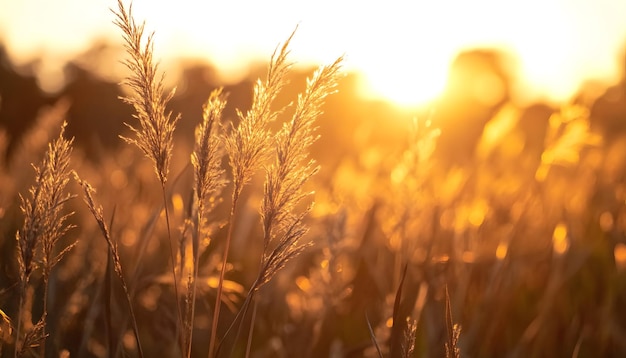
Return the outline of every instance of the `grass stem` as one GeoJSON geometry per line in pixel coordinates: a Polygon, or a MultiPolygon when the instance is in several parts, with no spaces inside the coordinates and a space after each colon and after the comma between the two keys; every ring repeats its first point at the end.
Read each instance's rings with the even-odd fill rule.
{"type": "Polygon", "coordinates": [[[162,190],[167,230],[167,237],[170,256],[174,290],[177,313],[176,334],[178,338],[182,355],[185,351],[185,347],[182,328],[183,318],[179,300],[180,298],[178,287],[178,277],[176,273],[176,258],[174,254],[174,249],[171,236],[170,218],[165,187],[165,183],[163,181],[161,186],[162,190]]]}
{"type": "Polygon", "coordinates": [[[208,357],[210,358],[214,357],[215,348],[217,333],[221,304],[221,300],[223,289],[224,276],[226,269],[230,245],[232,238],[234,222],[234,219],[236,215],[237,203],[241,190],[236,190],[239,188],[235,188],[233,195],[233,201],[228,221],[228,230],[222,258],[222,262],[218,284],[212,322],[208,357]]]}

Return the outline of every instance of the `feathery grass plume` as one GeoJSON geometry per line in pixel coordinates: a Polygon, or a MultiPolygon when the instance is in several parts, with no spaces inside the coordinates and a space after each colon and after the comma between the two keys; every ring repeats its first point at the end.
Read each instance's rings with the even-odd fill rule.
{"type": "Polygon", "coordinates": [[[127,143],[137,145],[154,163],[156,174],[162,183],[166,183],[168,174],[173,145],[173,132],[179,116],[172,118],[172,112],[166,113],[166,106],[174,94],[174,89],[166,95],[163,84],[164,74],[158,75],[158,66],[153,60],[153,34],[148,35],[144,44],[144,29],[145,23],[138,25],[132,16],[132,5],[126,10],[121,0],[118,0],[118,11],[112,11],[116,17],[114,23],[122,30],[126,50],[131,58],[123,61],[124,65],[132,72],[125,82],[134,93],[121,99],[133,106],[136,112],[134,116],[139,122],[139,128],[126,124],[136,135],[136,139],[122,137],[127,143]]]}
{"type": "MultiPolygon", "coordinates": [[[[235,320],[231,325],[230,330],[238,319],[243,320],[256,291],[266,283],[289,261],[300,254],[307,246],[299,243],[300,239],[309,231],[303,220],[310,210],[310,206],[300,213],[295,212],[296,207],[303,198],[311,194],[302,191],[303,184],[320,169],[313,160],[308,160],[308,150],[316,139],[314,121],[322,112],[321,108],[327,96],[335,92],[343,58],[339,57],[334,63],[328,66],[322,66],[316,70],[312,77],[307,79],[307,86],[305,92],[299,95],[292,119],[284,125],[275,137],[275,161],[266,170],[266,178],[264,186],[264,195],[261,210],[264,247],[258,275],[249,292],[235,320]]],[[[256,315],[256,304],[253,310],[246,355],[249,355],[251,333],[256,315]]]]}
{"type": "Polygon", "coordinates": [[[268,128],[268,124],[276,119],[280,111],[271,111],[271,105],[287,82],[285,78],[293,63],[287,63],[287,57],[290,52],[289,45],[295,33],[297,27],[282,46],[280,52],[276,53],[277,48],[271,56],[267,77],[263,83],[260,79],[255,83],[252,107],[244,114],[237,109],[237,115],[240,121],[237,128],[232,127],[230,132],[225,139],[225,144],[233,174],[234,191],[232,197],[237,198],[240,194],[243,187],[249,181],[259,165],[268,155],[272,137],[268,128]]]}
{"type": "Polygon", "coordinates": [[[231,124],[230,132],[224,138],[225,146],[232,172],[233,188],[231,208],[228,221],[228,230],[222,258],[222,263],[217,290],[217,296],[214,311],[208,357],[213,358],[215,350],[216,337],[220,311],[224,277],[233,230],[233,223],[237,207],[238,200],[245,184],[249,182],[262,161],[267,158],[272,138],[267,125],[276,119],[281,111],[272,111],[271,106],[278,94],[286,84],[286,76],[292,64],[287,62],[287,57],[289,53],[289,44],[295,33],[296,28],[282,46],[277,47],[271,57],[268,72],[265,81],[258,80],[255,85],[251,109],[244,114],[237,109],[239,123],[236,128],[231,124]]]}
{"type": "Polygon", "coordinates": [[[178,331],[183,322],[182,313],[179,300],[178,279],[176,272],[176,262],[172,240],[168,205],[165,186],[168,175],[173,146],[173,134],[176,123],[181,116],[172,117],[172,112],[166,112],[166,106],[173,96],[175,91],[165,94],[163,82],[164,74],[157,78],[157,64],[153,62],[153,47],[152,34],[148,35],[144,43],[144,23],[137,25],[132,15],[132,5],[126,10],[121,0],[118,0],[118,11],[112,11],[116,17],[114,23],[122,30],[126,51],[131,57],[123,62],[132,74],[124,81],[131,89],[133,93],[129,96],[121,98],[127,103],[132,105],[137,113],[133,116],[139,120],[139,128],[126,124],[136,135],[136,139],[122,137],[126,142],[137,145],[153,162],[155,171],[161,184],[169,244],[172,274],[176,299],[176,306],[178,318],[176,330],[181,350],[184,351],[184,342],[183,333],[178,331]]]}
{"type": "Polygon", "coordinates": [[[311,78],[307,79],[307,87],[305,93],[299,95],[295,111],[291,121],[285,124],[276,136],[276,160],[267,168],[261,212],[263,227],[264,253],[263,264],[255,290],[265,283],[291,258],[298,254],[304,248],[297,242],[308,230],[302,222],[310,207],[299,214],[294,213],[301,200],[312,193],[302,191],[304,185],[319,169],[314,160],[308,160],[308,149],[318,137],[315,133],[314,120],[322,113],[321,108],[326,97],[335,91],[343,57],[339,57],[333,64],[319,68],[311,78]],[[270,249],[270,243],[277,240],[275,246],[270,249]]]}
{"type": "Polygon", "coordinates": [[[302,192],[302,187],[319,169],[314,160],[308,160],[308,152],[310,147],[318,137],[315,133],[314,121],[322,113],[321,108],[326,97],[335,91],[343,57],[339,57],[333,64],[319,68],[307,82],[307,87],[305,93],[299,95],[294,115],[290,122],[284,124],[282,128],[276,135],[275,162],[267,168],[261,212],[264,232],[264,249],[267,250],[271,240],[275,239],[277,232],[282,230],[288,232],[295,218],[293,213],[297,204],[305,197],[311,194],[302,192]]]}
{"type": "Polygon", "coordinates": [[[128,305],[139,355],[140,357],[144,357],[143,352],[139,337],[139,334],[136,320],[129,292],[123,273],[120,259],[116,243],[113,242],[107,225],[104,219],[102,206],[96,204],[93,197],[95,190],[89,183],[79,178],[78,174],[74,173],[76,179],[83,189],[85,197],[85,201],[90,211],[94,217],[107,243],[112,260],[113,268],[121,283],[128,305]]]}
{"type": "Polygon", "coordinates": [[[58,138],[50,143],[41,164],[35,168],[35,183],[29,190],[30,198],[25,198],[20,195],[21,203],[20,207],[25,219],[22,229],[17,232],[16,237],[18,244],[18,260],[20,271],[20,305],[18,315],[16,348],[15,355],[21,354],[28,348],[45,341],[45,322],[47,314],[47,297],[49,277],[52,267],[60,261],[64,254],[68,252],[72,245],[55,255],[54,248],[59,239],[73,226],[67,224],[67,220],[72,214],[63,214],[64,205],[73,196],[66,193],[65,189],[69,180],[69,165],[73,140],[68,140],[64,138],[66,124],[64,121],[58,138]],[[37,247],[41,247],[44,288],[44,306],[42,317],[32,330],[26,334],[22,346],[18,348],[21,326],[23,305],[30,278],[37,265],[35,261],[37,247]]]}
{"type": "MultiPolygon", "coordinates": [[[[300,244],[300,239],[309,231],[303,220],[310,210],[310,206],[301,213],[296,213],[296,206],[311,192],[303,192],[303,186],[319,169],[314,160],[308,159],[309,148],[318,137],[315,133],[315,120],[322,112],[322,107],[327,96],[335,92],[343,58],[339,56],[332,65],[322,66],[316,70],[312,77],[307,79],[306,92],[299,94],[293,118],[283,126],[276,136],[275,153],[275,161],[267,168],[261,212],[263,227],[264,248],[258,277],[249,293],[251,301],[255,292],[272,278],[289,261],[301,253],[306,245],[300,244]]],[[[253,330],[256,311],[256,304],[250,329],[253,330]]],[[[250,338],[247,345],[249,354],[250,338]]]]}
{"type": "Polygon", "coordinates": [[[190,290],[192,295],[187,299],[191,307],[187,322],[188,329],[187,346],[187,357],[190,357],[191,353],[196,291],[199,267],[200,246],[208,212],[212,209],[209,200],[219,195],[226,183],[225,172],[221,167],[222,159],[224,154],[220,136],[218,131],[220,127],[222,114],[226,104],[226,98],[222,93],[222,89],[213,90],[203,108],[203,121],[197,126],[195,136],[195,147],[191,157],[191,161],[194,172],[194,188],[197,207],[192,241],[193,251],[193,265],[194,263],[192,286],[190,290]]]}
{"type": "Polygon", "coordinates": [[[73,138],[67,141],[64,137],[66,124],[64,121],[59,137],[51,143],[44,159],[44,167],[49,166],[49,176],[45,183],[51,202],[54,203],[49,209],[48,215],[50,215],[50,235],[44,235],[42,242],[42,276],[44,285],[43,308],[42,320],[43,324],[42,331],[44,339],[42,343],[42,356],[45,356],[46,317],[48,312],[47,308],[49,280],[52,268],[76,245],[74,243],[68,246],[56,255],[54,249],[59,239],[64,236],[66,232],[75,226],[66,224],[68,218],[74,213],[63,214],[62,210],[65,203],[74,196],[65,192],[66,187],[70,179],[70,173],[69,166],[72,150],[73,138]]]}
{"type": "MultiPolygon", "coordinates": [[[[203,108],[203,121],[197,126],[195,136],[195,146],[194,151],[191,156],[191,162],[194,169],[194,180],[197,205],[197,215],[198,219],[197,228],[202,228],[205,224],[206,216],[211,207],[208,202],[211,198],[219,194],[226,184],[225,171],[222,167],[223,149],[219,132],[222,114],[226,104],[226,99],[222,92],[222,88],[212,92],[209,97],[203,108]]],[[[194,240],[194,256],[199,255],[199,243],[194,240]]]]}

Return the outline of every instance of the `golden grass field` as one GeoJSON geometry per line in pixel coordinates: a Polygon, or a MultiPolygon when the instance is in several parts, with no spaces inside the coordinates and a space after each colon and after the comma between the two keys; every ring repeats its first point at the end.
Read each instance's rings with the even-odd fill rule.
{"type": "MultiPolygon", "coordinates": [[[[584,92],[559,108],[544,104],[522,107],[511,100],[495,55],[479,51],[465,55],[455,67],[458,78],[430,110],[410,112],[387,104],[356,99],[354,76],[342,70],[342,58],[307,72],[294,68],[289,46],[298,29],[281,41],[259,76],[243,82],[242,88],[217,88],[193,94],[193,83],[187,83],[181,95],[167,86],[153,51],[154,38],[120,0],[111,17],[125,43],[126,79],[116,87],[122,95],[88,100],[122,108],[127,115],[108,124],[88,118],[76,119],[78,103],[62,98],[42,108],[33,124],[15,141],[8,124],[0,129],[0,356],[11,357],[521,357],[625,357],[626,353],[626,79],[597,95],[584,92]],[[486,72],[499,78],[502,86],[478,90],[470,85],[486,72]],[[194,99],[198,106],[181,112],[181,98],[194,99]]],[[[13,107],[8,94],[1,92],[0,110],[13,107]]]]}

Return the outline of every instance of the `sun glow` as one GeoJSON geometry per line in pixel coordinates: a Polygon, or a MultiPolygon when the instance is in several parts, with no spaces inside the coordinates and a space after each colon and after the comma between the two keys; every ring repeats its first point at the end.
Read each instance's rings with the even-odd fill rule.
{"type": "Polygon", "coordinates": [[[448,68],[448,63],[444,58],[440,62],[429,64],[425,63],[397,64],[397,66],[390,66],[382,69],[374,64],[361,66],[363,67],[358,70],[364,74],[363,82],[361,88],[361,95],[368,98],[383,98],[394,102],[404,107],[408,107],[429,102],[435,99],[440,95],[444,88],[446,83],[448,68]]]}
{"type": "MultiPolygon", "coordinates": [[[[528,93],[557,100],[566,100],[587,78],[614,79],[618,72],[617,61],[626,40],[626,24],[620,15],[626,13],[626,2],[618,0],[585,0],[567,4],[556,0],[547,1],[533,0],[515,3],[492,0],[421,2],[388,1],[384,7],[377,3],[360,3],[358,8],[351,3],[320,0],[306,4],[279,0],[260,2],[240,0],[209,3],[189,0],[181,0],[173,7],[171,3],[135,0],[133,5],[137,19],[146,19],[148,31],[156,30],[155,45],[156,54],[166,64],[178,58],[199,57],[208,59],[219,68],[224,79],[234,82],[246,75],[246,67],[250,62],[264,59],[298,26],[297,35],[292,44],[293,60],[305,64],[324,63],[345,53],[347,69],[363,73],[362,94],[367,97],[383,98],[404,105],[422,104],[435,98],[445,87],[449,66],[460,51],[472,48],[496,48],[511,52],[519,61],[520,92],[529,100],[528,93]]],[[[62,60],[68,60],[85,49],[94,38],[104,37],[119,42],[119,37],[111,21],[110,7],[115,5],[114,1],[98,1],[62,0],[54,2],[31,0],[18,2],[0,1],[0,37],[13,59],[20,65],[41,56],[40,67],[50,79],[62,60]],[[79,11],[81,16],[70,16],[79,11]]]]}

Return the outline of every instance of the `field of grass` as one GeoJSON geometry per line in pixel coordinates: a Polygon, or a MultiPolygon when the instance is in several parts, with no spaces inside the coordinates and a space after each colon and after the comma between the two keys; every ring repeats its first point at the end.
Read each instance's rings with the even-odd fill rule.
{"type": "MultiPolygon", "coordinates": [[[[65,123],[70,102],[60,100],[39,114],[36,122],[9,152],[9,133],[0,126],[0,357],[443,357],[626,357],[626,133],[625,118],[602,112],[602,99],[579,99],[558,109],[525,110],[504,99],[497,103],[477,104],[455,94],[443,99],[432,112],[409,114],[383,107],[356,107],[350,97],[350,78],[342,70],[342,57],[309,73],[295,94],[291,82],[296,76],[288,46],[296,31],[278,45],[263,75],[249,86],[250,107],[232,107],[227,89],[216,89],[208,95],[193,126],[170,108],[177,95],[164,85],[162,72],[152,54],[153,39],[121,1],[112,16],[125,41],[127,74],[121,100],[133,113],[119,133],[119,145],[107,149],[95,160],[67,133],[74,123],[65,123]]],[[[626,106],[624,94],[617,106],[626,106]]]]}

